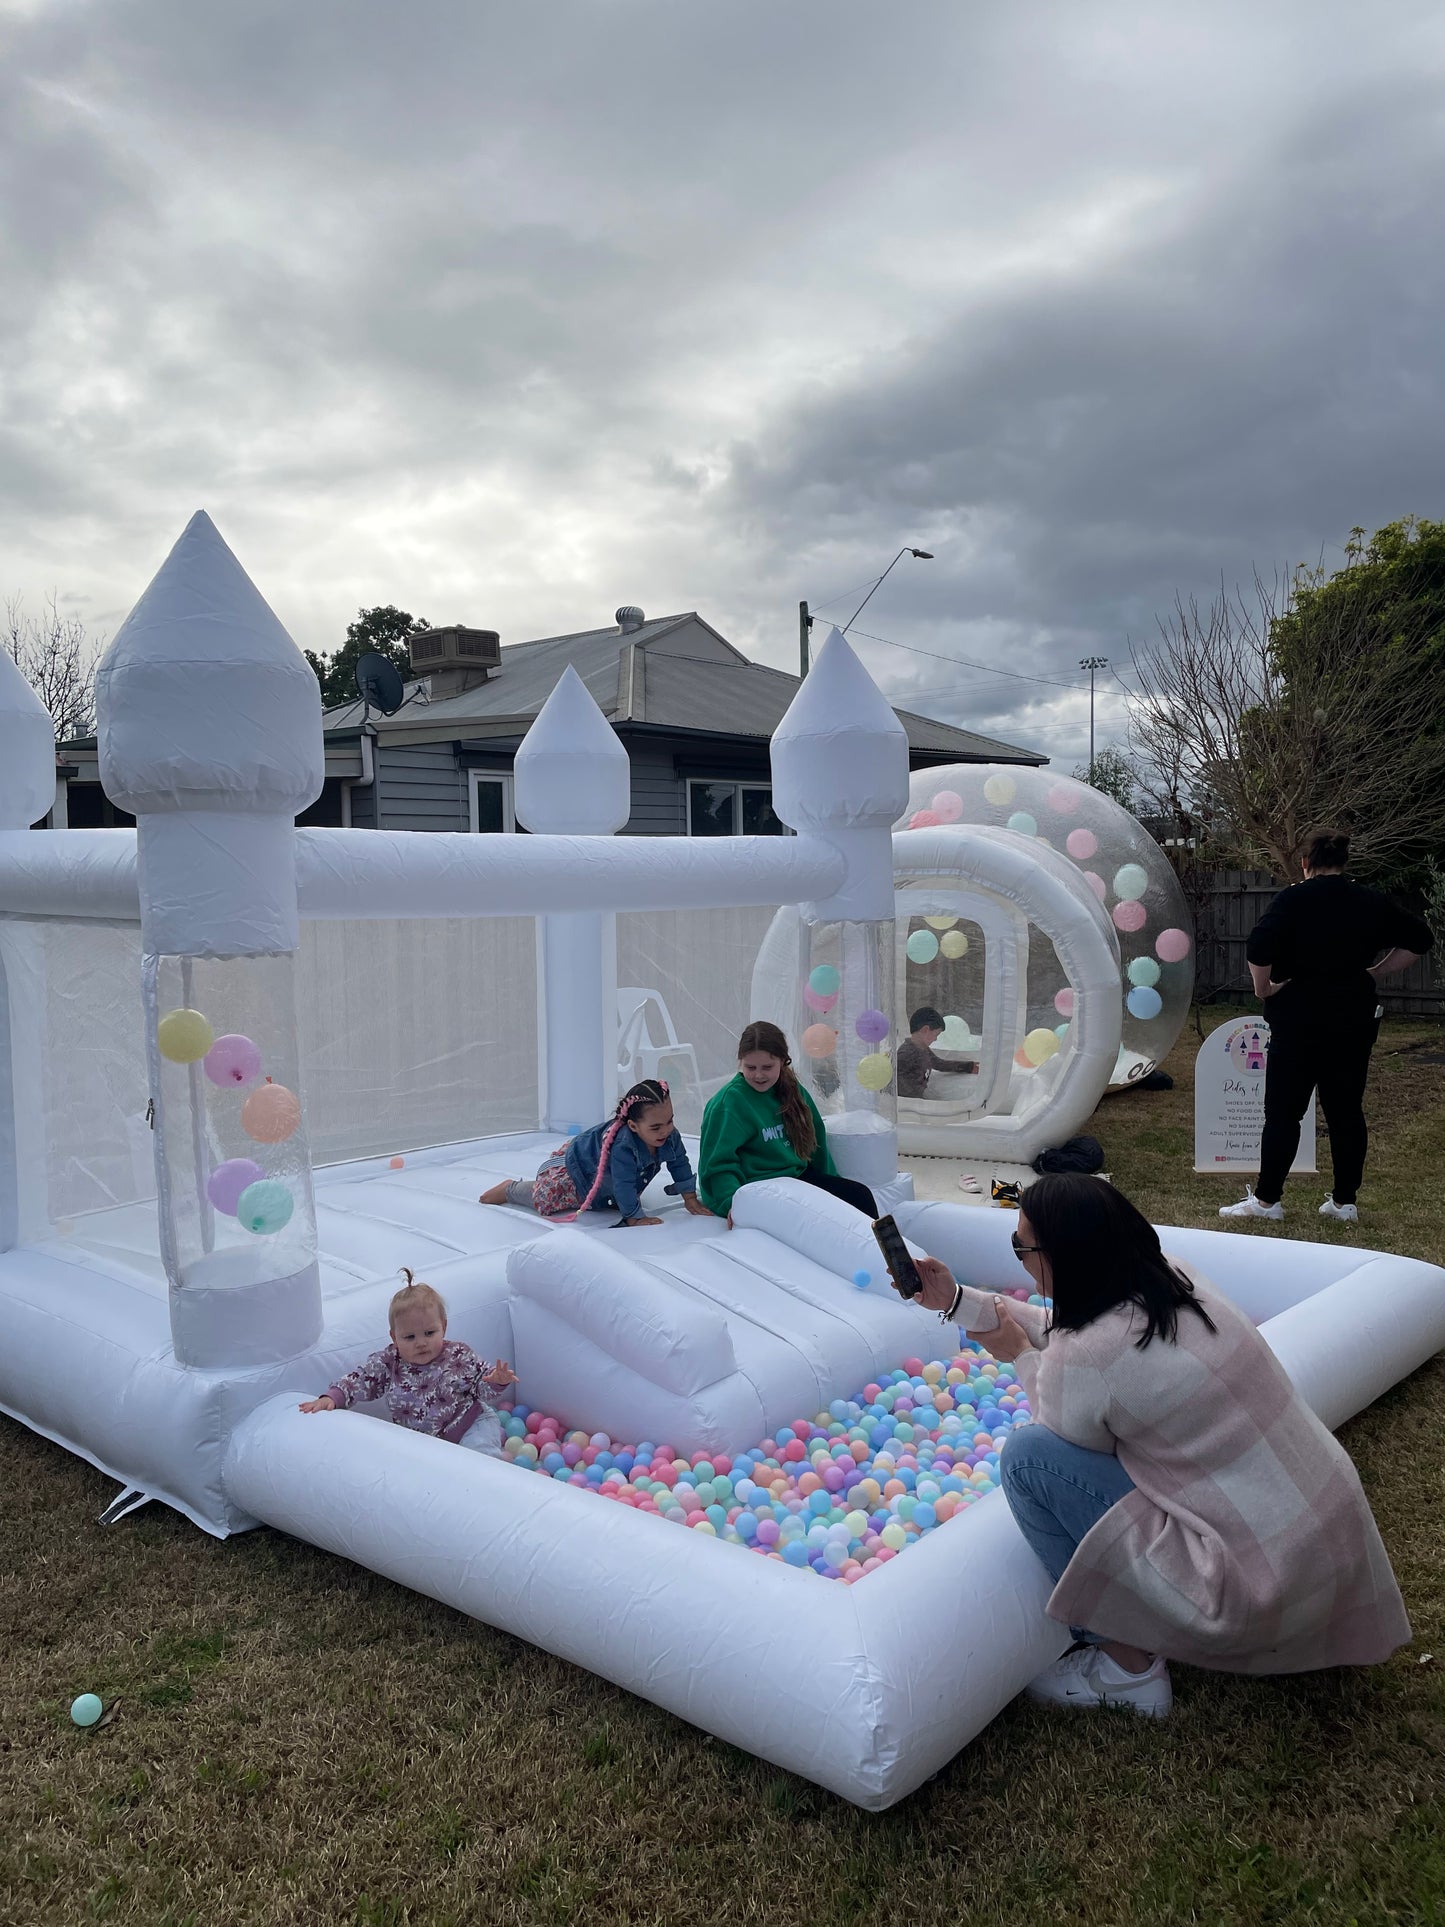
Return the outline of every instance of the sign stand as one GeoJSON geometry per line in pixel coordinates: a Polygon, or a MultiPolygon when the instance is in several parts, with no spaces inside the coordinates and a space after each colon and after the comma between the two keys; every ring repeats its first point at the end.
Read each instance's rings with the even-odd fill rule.
{"type": "MultiPolygon", "coordinates": [[[[1270,1029],[1263,1017],[1229,1020],[1209,1034],[1198,1052],[1195,1070],[1195,1171],[1254,1174],[1258,1171],[1270,1029]]],[[[1313,1095],[1302,1123],[1299,1148],[1291,1167],[1292,1172],[1316,1172],[1315,1105],[1313,1095]]]]}

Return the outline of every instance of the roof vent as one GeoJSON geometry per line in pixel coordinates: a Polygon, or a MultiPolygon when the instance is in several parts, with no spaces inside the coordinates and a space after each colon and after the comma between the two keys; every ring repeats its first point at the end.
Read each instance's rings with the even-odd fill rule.
{"type": "Polygon", "coordinates": [[[634,633],[644,625],[646,618],[642,608],[631,605],[624,605],[615,611],[615,620],[620,631],[625,634],[634,633]]]}
{"type": "Polygon", "coordinates": [[[460,625],[449,625],[445,627],[414,632],[407,639],[412,668],[417,673],[431,678],[430,696],[434,699],[459,695],[488,680],[488,669],[499,667],[501,654],[499,632],[470,628],[460,625]]]}

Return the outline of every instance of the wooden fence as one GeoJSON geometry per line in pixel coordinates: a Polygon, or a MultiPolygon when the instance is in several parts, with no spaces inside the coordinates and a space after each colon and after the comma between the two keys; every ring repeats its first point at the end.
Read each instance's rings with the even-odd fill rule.
{"type": "MultiPolygon", "coordinates": [[[[1246,955],[1247,938],[1253,926],[1281,886],[1265,872],[1228,870],[1215,873],[1199,917],[1196,994],[1201,1001],[1225,1000],[1234,995],[1248,1001],[1252,994],[1246,955]]],[[[1405,971],[1383,980],[1381,999],[1389,1015],[1423,1016],[1445,1021],[1445,987],[1439,958],[1432,952],[1405,971]]]]}

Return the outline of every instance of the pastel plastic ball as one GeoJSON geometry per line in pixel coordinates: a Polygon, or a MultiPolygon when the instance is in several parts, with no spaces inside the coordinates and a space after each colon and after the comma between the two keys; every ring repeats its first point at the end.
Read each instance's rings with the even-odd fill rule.
{"type": "Polygon", "coordinates": [[[950,929],[959,921],[956,915],[939,915],[935,916],[927,916],[924,920],[928,927],[940,932],[950,929]]]}
{"type": "Polygon", "coordinates": [[[924,809],[914,812],[910,819],[909,827],[915,829],[921,829],[941,826],[942,820],[933,810],[924,809]]]}
{"type": "Polygon", "coordinates": [[[1055,784],[1049,791],[1047,797],[1048,807],[1057,814],[1071,814],[1078,806],[1077,792],[1071,785],[1055,784]]]}
{"type": "Polygon", "coordinates": [[[949,930],[940,937],[940,950],[945,959],[956,960],[968,953],[969,941],[965,934],[957,930],[949,930]]]}
{"type": "Polygon", "coordinates": [[[867,1289],[872,1283],[871,1273],[865,1270],[859,1269],[853,1273],[852,1283],[860,1290],[867,1289]]]}
{"type": "Polygon", "coordinates": [[[1112,914],[1115,925],[1121,930],[1128,932],[1135,932],[1144,927],[1147,920],[1147,913],[1142,903],[1133,899],[1125,899],[1115,905],[1112,914]]]}
{"type": "Polygon", "coordinates": [[[1066,1040],[1070,1029],[1069,1023],[1065,1022],[1054,1027],[1054,1034],[1060,1039],[1061,1043],[1066,1040]]]}
{"type": "Polygon", "coordinates": [[[1085,881],[1098,900],[1103,903],[1107,896],[1107,887],[1102,876],[1092,871],[1085,871],[1083,875],[1085,881]]]}
{"type": "Polygon", "coordinates": [[[840,974],[836,967],[826,964],[816,966],[810,971],[808,983],[810,988],[820,996],[829,996],[836,994],[840,989],[841,981],[840,974]]]}
{"type": "Polygon", "coordinates": [[[1077,861],[1085,861],[1095,856],[1098,850],[1098,839],[1093,831],[1080,827],[1070,832],[1067,837],[1065,846],[1068,854],[1077,861]]]}
{"type": "Polygon", "coordinates": [[[396,1170],[404,1169],[405,1163],[405,1157],[398,1155],[392,1157],[389,1161],[389,1168],[396,1170]]]}
{"type": "Polygon", "coordinates": [[[1162,998],[1157,990],[1148,986],[1138,986],[1129,991],[1126,1002],[1130,1014],[1142,1021],[1150,1021],[1158,1016],[1162,1008],[1162,998]]]}
{"type": "Polygon", "coordinates": [[[1159,964],[1149,957],[1137,957],[1129,962],[1126,974],[1131,985],[1146,987],[1156,986],[1160,980],[1161,972],[1159,964]]]}
{"type": "Polygon", "coordinates": [[[72,1703],[70,1709],[70,1716],[76,1727],[87,1728],[93,1726],[101,1717],[104,1709],[102,1699],[93,1693],[86,1693],[77,1697],[72,1703]]]}
{"type": "Polygon", "coordinates": [[[1143,897],[1148,887],[1148,874],[1140,864],[1129,863],[1120,867],[1114,877],[1113,884],[1115,896],[1125,900],[1136,900],[1143,897]]]}
{"type": "Polygon", "coordinates": [[[855,1023],[855,1031],[860,1040],[870,1043],[880,1043],[888,1034],[890,1027],[889,1020],[881,1011],[874,1009],[867,1009],[860,1014],[855,1023]]]}
{"type": "Polygon", "coordinates": [[[908,959],[916,964],[925,965],[933,961],[939,953],[939,941],[937,936],[929,930],[914,931],[908,938],[905,946],[908,959]]]}
{"type": "Polygon", "coordinates": [[[1062,1016],[1070,1017],[1074,1014],[1075,1006],[1075,993],[1072,988],[1066,987],[1056,993],[1053,1000],[1055,1010],[1062,1016]]]}
{"type": "Polygon", "coordinates": [[[207,1181],[206,1190],[209,1201],[216,1210],[228,1216],[235,1216],[240,1198],[247,1189],[262,1180],[265,1174],[261,1166],[251,1159],[228,1160],[216,1166],[207,1181]]]}
{"type": "Polygon", "coordinates": [[[808,1026],[802,1033],[800,1043],[806,1055],[815,1059],[829,1056],[837,1049],[838,1031],[827,1025],[819,1023],[808,1026]]]}
{"type": "Polygon", "coordinates": [[[940,790],[932,799],[931,808],[942,823],[949,824],[956,822],[961,818],[964,808],[963,798],[956,792],[951,790],[940,790]]]}
{"type": "Polygon", "coordinates": [[[203,1058],[203,1071],[212,1083],[223,1088],[237,1088],[254,1082],[261,1073],[262,1060],[260,1050],[250,1038],[240,1034],[226,1034],[216,1039],[203,1058]]]}
{"type": "Polygon", "coordinates": [[[1192,945],[1190,937],[1183,929],[1170,928],[1161,932],[1156,940],[1154,948],[1157,956],[1166,963],[1182,962],[1189,955],[1192,945]]]}
{"type": "Polygon", "coordinates": [[[891,1550],[900,1551],[907,1545],[907,1534],[902,1524],[892,1522],[883,1528],[879,1536],[883,1544],[891,1550]]]}
{"type": "Polygon", "coordinates": [[[197,1062],[204,1058],[216,1039],[212,1026],[202,1013],[188,1008],[177,1008],[160,1017],[157,1027],[157,1042],[161,1055],[169,1061],[182,1064],[197,1062]]]}
{"type": "Polygon", "coordinates": [[[831,1011],[838,1001],[838,992],[825,995],[818,993],[809,986],[805,986],[802,993],[802,1000],[807,1008],[819,1014],[825,1014],[831,1011]]]}
{"type": "Polygon", "coordinates": [[[1030,812],[1018,811],[1009,816],[1006,827],[1015,833],[1031,837],[1036,836],[1038,832],[1037,820],[1030,812]]]}
{"type": "Polygon", "coordinates": [[[986,780],[984,786],[984,796],[989,803],[999,807],[1004,807],[1012,803],[1018,787],[1014,778],[1002,775],[993,775],[986,780]]]}
{"type": "Polygon", "coordinates": [[[1059,1040],[1052,1030],[1041,1028],[1029,1031],[1024,1040],[1022,1048],[1027,1061],[1033,1066],[1038,1067],[1055,1055],[1059,1048],[1059,1040]]]}
{"type": "Polygon", "coordinates": [[[241,1121],[244,1132],[255,1141],[265,1143],[278,1143],[289,1139],[299,1127],[301,1120],[301,1108],[297,1096],[288,1089],[269,1080],[250,1092],[242,1108],[241,1121]]]}
{"type": "Polygon", "coordinates": [[[892,1080],[893,1072],[892,1060],[887,1053],[872,1053],[860,1059],[855,1072],[857,1082],[866,1090],[877,1092],[884,1090],[892,1080]]]}
{"type": "Polygon", "coordinates": [[[283,1229],[294,1213],[294,1199],[288,1187],[277,1179],[263,1179],[250,1185],[239,1196],[235,1214],[241,1226],[257,1235],[271,1235],[283,1229]]]}

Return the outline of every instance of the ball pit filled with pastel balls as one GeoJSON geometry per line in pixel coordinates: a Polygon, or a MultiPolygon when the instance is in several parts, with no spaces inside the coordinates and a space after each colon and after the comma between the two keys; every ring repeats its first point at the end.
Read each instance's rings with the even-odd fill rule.
{"type": "MultiPolygon", "coordinates": [[[[907,808],[894,827],[903,830],[923,812],[945,823],[986,826],[1038,838],[1072,861],[1112,924],[1121,955],[1122,1050],[1116,1081],[1126,1081],[1129,1058],[1162,1059],[1172,1046],[1187,1016],[1193,990],[1194,954],[1189,910],[1167,855],[1134,817],[1110,797],[1047,769],[993,765],[953,765],[913,773],[907,808]]],[[[1067,987],[1061,970],[1052,984],[1031,956],[1028,1029],[1055,1028],[1062,1013],[1054,1008],[1054,993],[1067,987]]],[[[920,954],[928,946],[914,944],[915,930],[907,945],[910,961],[920,969],[907,988],[909,997],[928,995],[927,972],[942,971],[953,949],[943,945],[940,960],[920,954]]],[[[936,1003],[944,1010],[947,984],[940,978],[936,1003]]]]}
{"type": "Polygon", "coordinates": [[[867,1576],[991,1492],[999,1483],[999,1454],[1013,1428],[1030,1421],[1029,1403],[1012,1367],[972,1347],[931,1363],[915,1358],[810,1418],[800,1418],[736,1457],[681,1454],[665,1443],[617,1444],[605,1434],[568,1430],[561,1420],[522,1408],[504,1417],[504,1455],[540,1475],[831,1580],[853,1583],[867,1576]]]}

